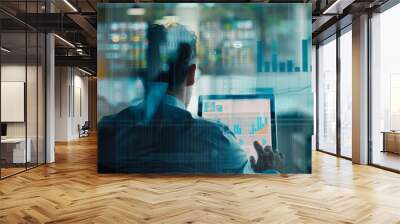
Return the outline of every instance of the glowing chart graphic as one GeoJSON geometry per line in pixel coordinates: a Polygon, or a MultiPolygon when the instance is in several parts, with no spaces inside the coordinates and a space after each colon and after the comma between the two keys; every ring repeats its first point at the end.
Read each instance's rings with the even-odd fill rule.
{"type": "Polygon", "coordinates": [[[256,152],[254,151],[253,142],[256,141],[263,145],[272,145],[271,108],[271,104],[269,99],[260,99],[257,98],[253,99],[227,99],[205,100],[203,102],[202,117],[218,121],[228,126],[235,135],[239,144],[243,147],[248,155],[256,155],[256,152]]]}

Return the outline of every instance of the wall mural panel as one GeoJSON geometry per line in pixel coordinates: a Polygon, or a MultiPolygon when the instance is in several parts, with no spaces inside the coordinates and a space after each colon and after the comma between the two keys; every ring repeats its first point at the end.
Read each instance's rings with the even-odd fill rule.
{"type": "Polygon", "coordinates": [[[221,174],[254,173],[268,174],[285,173],[311,173],[311,137],[313,133],[313,98],[311,84],[311,4],[219,3],[149,3],[143,4],[119,3],[98,5],[98,167],[100,173],[116,172],[129,173],[209,173],[221,174]]]}

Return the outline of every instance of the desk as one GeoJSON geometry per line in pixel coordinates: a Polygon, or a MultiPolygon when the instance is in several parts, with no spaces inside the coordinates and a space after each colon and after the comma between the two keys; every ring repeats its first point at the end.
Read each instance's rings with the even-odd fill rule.
{"type": "Polygon", "coordinates": [[[388,132],[382,132],[383,134],[383,152],[391,152],[393,153],[400,154],[400,133],[399,131],[393,132],[395,131],[390,131],[388,132]]]}
{"type": "Polygon", "coordinates": [[[31,162],[31,145],[32,143],[30,138],[28,138],[26,142],[28,143],[25,152],[25,138],[8,138],[4,139],[1,139],[1,147],[2,152],[1,153],[2,159],[6,159],[6,163],[12,163],[16,164],[21,163],[31,162]]]}

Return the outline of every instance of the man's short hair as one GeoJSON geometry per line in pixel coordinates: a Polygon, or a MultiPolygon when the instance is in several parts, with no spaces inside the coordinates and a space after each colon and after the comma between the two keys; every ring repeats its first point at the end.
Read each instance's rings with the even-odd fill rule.
{"type": "Polygon", "coordinates": [[[164,25],[156,24],[149,26],[147,35],[148,37],[147,60],[148,64],[147,77],[154,81],[159,81],[168,83],[168,89],[172,90],[181,85],[184,81],[188,70],[191,65],[194,64],[194,60],[196,55],[196,37],[194,33],[188,30],[184,25],[174,23],[176,24],[164,25]]]}

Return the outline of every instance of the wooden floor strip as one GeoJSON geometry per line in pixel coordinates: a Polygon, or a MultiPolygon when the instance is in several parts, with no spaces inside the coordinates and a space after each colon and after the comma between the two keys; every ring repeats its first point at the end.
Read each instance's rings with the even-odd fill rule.
{"type": "Polygon", "coordinates": [[[313,175],[265,176],[172,176],[113,174],[96,174],[96,137],[87,137],[73,142],[56,144],[56,163],[42,166],[0,181],[0,223],[212,223],[400,223],[400,175],[368,166],[354,165],[350,161],[313,151],[313,175]]]}

